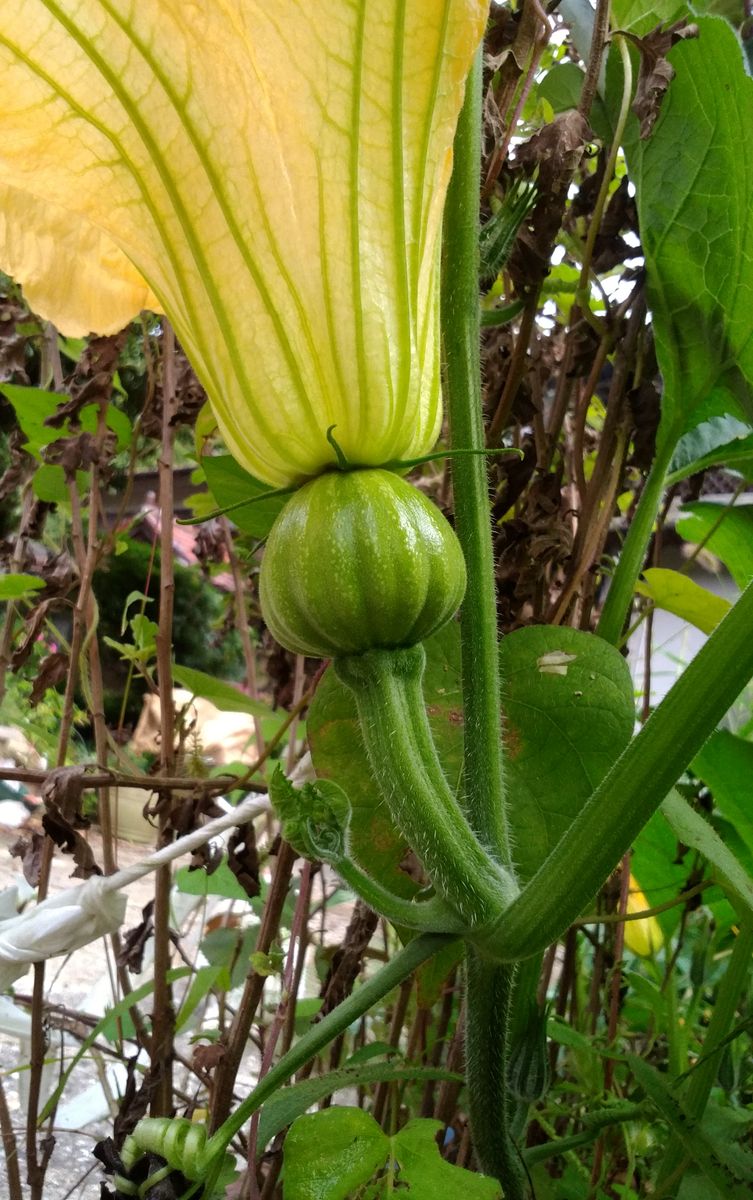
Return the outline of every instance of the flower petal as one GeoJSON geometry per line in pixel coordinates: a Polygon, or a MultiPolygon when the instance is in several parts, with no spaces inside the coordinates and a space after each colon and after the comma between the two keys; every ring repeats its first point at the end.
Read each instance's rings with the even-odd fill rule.
{"type": "Polygon", "coordinates": [[[143,309],[159,309],[159,303],[133,265],[108,235],[64,209],[13,188],[0,186],[0,268],[23,283],[25,297],[32,310],[52,322],[67,336],[83,336],[94,330],[103,334],[116,333],[143,309]]]}
{"type": "Polygon", "coordinates": [[[454,131],[465,78],[483,29],[489,0],[317,0],[215,0],[206,6],[179,0],[146,0],[136,8],[110,0],[27,0],[4,8],[0,46],[0,181],[62,206],[109,235],[154,291],[203,381],[231,451],[252,473],[276,485],[317,473],[334,458],[325,430],[336,423],[338,441],[351,461],[373,464],[426,451],[435,440],[440,420],[437,287],[439,234],[454,131]]]}

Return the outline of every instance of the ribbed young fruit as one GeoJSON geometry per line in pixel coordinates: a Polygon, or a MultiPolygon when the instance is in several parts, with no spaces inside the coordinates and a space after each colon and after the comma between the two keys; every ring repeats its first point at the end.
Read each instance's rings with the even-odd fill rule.
{"type": "Polygon", "coordinates": [[[264,619],[275,638],[290,651],[316,657],[337,657],[415,645],[443,626],[458,608],[465,590],[466,576],[462,551],[453,530],[440,511],[417,489],[392,471],[375,468],[326,472],[303,486],[293,495],[274,524],[265,549],[260,578],[260,598],[264,619]]]}

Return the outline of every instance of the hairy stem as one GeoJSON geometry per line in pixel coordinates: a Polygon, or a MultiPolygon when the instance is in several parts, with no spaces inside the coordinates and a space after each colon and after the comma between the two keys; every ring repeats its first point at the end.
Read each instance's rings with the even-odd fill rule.
{"type": "MultiPolygon", "coordinates": [[[[461,455],[452,460],[455,524],[468,569],[468,585],[461,611],[461,669],[465,724],[464,761],[465,803],[470,822],[487,848],[509,866],[510,853],[505,810],[500,725],[500,688],[497,647],[498,639],[487,469],[483,455],[461,455]]],[[[478,232],[481,110],[481,63],[479,57],[466,84],[466,98],[458,125],[454,150],[454,167],[446,203],[442,313],[446,393],[452,447],[482,450],[485,445],[481,401],[479,338],[478,232]]]]}
{"type": "Polygon", "coordinates": [[[670,437],[665,439],[658,451],[648,475],[626,537],[597,628],[597,633],[606,640],[615,645],[619,643],[632,601],[636,583],[644,563],[646,552],[655,522],[661,506],[666,475],[674,449],[675,439],[670,437]]]}
{"type": "Polygon", "coordinates": [[[335,661],[336,674],[354,694],[364,743],[380,790],[398,827],[421,859],[438,893],[452,906],[469,926],[477,926],[494,919],[515,894],[516,886],[513,877],[491,859],[469,825],[442,772],[426,716],[421,683],[425,659],[422,646],[392,651],[372,651],[360,656],[346,657],[335,661]]]}

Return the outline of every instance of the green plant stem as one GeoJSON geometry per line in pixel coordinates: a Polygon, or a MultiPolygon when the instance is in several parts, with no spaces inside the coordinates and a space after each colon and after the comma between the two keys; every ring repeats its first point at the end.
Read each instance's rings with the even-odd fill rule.
{"type": "Polygon", "coordinates": [[[221,1157],[232,1139],[265,1101],[316,1055],[395,988],[424,962],[432,957],[452,940],[452,936],[444,934],[424,934],[408,943],[390,962],[315,1025],[311,1027],[277,1063],[257,1086],[208,1141],[205,1151],[206,1164],[221,1157]]]}
{"type": "Polygon", "coordinates": [[[623,1104],[603,1111],[589,1114],[588,1127],[580,1133],[567,1136],[557,1140],[526,1148],[522,1151],[523,1160],[529,1167],[554,1157],[558,1157],[595,1141],[604,1129],[622,1123],[647,1119],[647,1104],[623,1104]]]}
{"type": "Polygon", "coordinates": [[[507,1070],[510,1020],[515,986],[516,967],[512,965],[499,966],[485,961],[473,947],[469,946],[466,961],[466,1062],[468,1103],[474,1146],[482,1170],[500,1181],[504,1189],[505,1200],[528,1200],[532,1193],[522,1158],[511,1131],[516,1106],[507,1088],[507,1070]]]}
{"type": "MultiPolygon", "coordinates": [[[[468,585],[461,611],[461,665],[465,728],[464,759],[465,803],[472,827],[489,849],[509,867],[511,860],[505,808],[500,723],[500,691],[495,587],[486,459],[473,455],[452,459],[452,472],[456,529],[467,563],[468,585]]],[[[482,449],[485,445],[481,405],[479,303],[479,201],[481,106],[481,51],[468,79],[454,146],[454,167],[447,198],[445,214],[442,315],[446,394],[452,448],[482,449]]]]}
{"type": "Polygon", "coordinates": [[[483,941],[485,951],[505,962],[530,956],[555,941],[591,901],[607,877],[753,675],[753,583],[745,591],[634,738],[529,883],[483,941]]]}
{"type": "MultiPolygon", "coordinates": [[[[456,530],[467,562],[468,585],[461,611],[461,680],[465,727],[464,750],[464,803],[472,828],[514,879],[505,800],[500,713],[500,688],[495,579],[486,460],[480,456],[453,458],[452,471],[456,530]]],[[[482,448],[485,444],[481,400],[479,286],[479,201],[482,110],[482,52],[480,48],[467,85],[454,143],[454,167],[446,201],[441,315],[445,364],[445,388],[452,448],[482,448]]],[[[485,961],[470,947],[467,955],[466,1024],[467,1077],[473,1140],[482,1170],[499,1178],[508,1200],[522,1200],[529,1194],[527,1178],[511,1132],[513,1109],[507,1093],[508,1023],[514,995],[514,970],[485,961]]]]}
{"type": "Polygon", "coordinates": [[[337,860],[332,859],[331,864],[347,886],[375,911],[396,925],[419,931],[453,933],[460,937],[467,931],[455,912],[436,896],[424,901],[414,901],[397,896],[365,873],[350,859],[343,857],[337,860]]]}
{"type": "Polygon", "coordinates": [[[613,576],[597,628],[598,635],[615,646],[619,644],[633,597],[636,583],[643,566],[647,549],[655,521],[661,506],[666,476],[674,452],[676,438],[666,437],[661,444],[650,470],[626,536],[615,572],[613,576]]]}
{"type": "Polygon", "coordinates": [[[445,778],[429,728],[421,685],[425,660],[422,646],[407,649],[370,651],[362,655],[336,659],[334,665],[337,676],[354,694],[364,743],[379,787],[395,822],[425,866],[437,892],[456,910],[468,927],[478,926],[493,920],[517,893],[513,878],[489,856],[466,819],[445,778]]]}
{"type": "MultiPolygon", "coordinates": [[[[753,946],[753,922],[747,920],[742,926],[736,940],[727,969],[722,979],[704,1041],[703,1059],[692,1071],[683,1104],[683,1109],[690,1122],[699,1120],[703,1115],[719,1067],[719,1053],[722,1049],[728,1032],[734,1020],[738,1003],[747,983],[753,946]]],[[[658,1174],[657,1188],[676,1173],[686,1156],[682,1143],[674,1135],[670,1140],[658,1174]]]]}

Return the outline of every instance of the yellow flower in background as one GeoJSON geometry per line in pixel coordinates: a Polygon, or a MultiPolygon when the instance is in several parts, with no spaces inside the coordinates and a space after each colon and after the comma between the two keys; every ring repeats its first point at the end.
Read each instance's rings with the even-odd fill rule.
{"type": "MultiPolygon", "coordinates": [[[[652,957],[663,947],[664,939],[661,927],[656,917],[652,915],[644,918],[625,922],[624,931],[624,941],[627,948],[640,957],[652,957]]],[[[649,909],[651,905],[633,875],[631,873],[626,908],[627,914],[639,913],[649,909]]]]}
{"type": "Polygon", "coordinates": [[[144,306],[167,313],[208,394],[228,448],[247,469],[273,486],[315,475],[334,460],[325,432],[331,424],[348,460],[368,466],[429,451],[441,422],[438,335],[438,254],[443,202],[451,167],[452,141],[466,77],[485,24],[489,0],[211,0],[207,5],[174,0],[22,0],[2,0],[0,26],[0,265],[23,285],[30,305],[69,335],[118,330],[144,306]]]}

